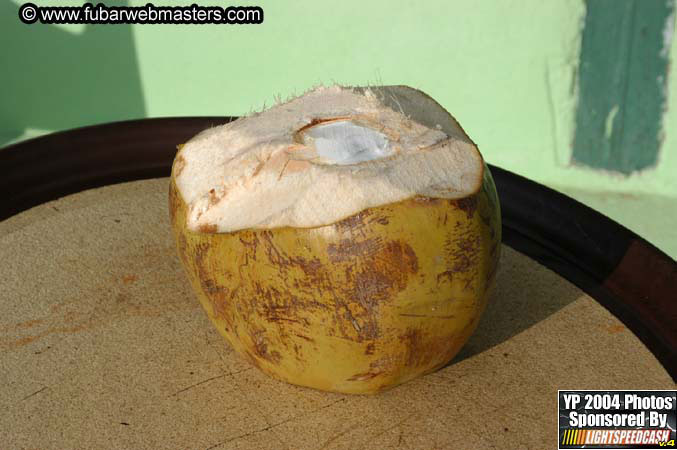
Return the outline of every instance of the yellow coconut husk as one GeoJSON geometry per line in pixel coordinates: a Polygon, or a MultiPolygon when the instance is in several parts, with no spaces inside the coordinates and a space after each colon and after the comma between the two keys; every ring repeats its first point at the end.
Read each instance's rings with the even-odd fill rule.
{"type": "Polygon", "coordinates": [[[367,394],[376,393],[447,365],[473,333],[490,295],[500,251],[501,229],[499,204],[491,175],[483,162],[473,187],[459,199],[417,194],[389,203],[365,208],[320,226],[255,226],[220,232],[216,224],[189,227],[190,209],[176,180],[186,164],[182,148],[174,161],[169,193],[169,208],[178,251],[193,287],[212,323],[236,351],[265,373],[286,382],[328,391],[367,394]]]}

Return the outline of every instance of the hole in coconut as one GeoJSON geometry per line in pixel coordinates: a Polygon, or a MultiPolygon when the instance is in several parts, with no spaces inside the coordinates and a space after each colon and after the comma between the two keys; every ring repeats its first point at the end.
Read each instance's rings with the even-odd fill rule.
{"type": "Polygon", "coordinates": [[[303,143],[314,147],[319,158],[319,162],[323,164],[348,165],[385,158],[395,153],[386,135],[373,129],[359,125],[347,120],[329,121],[310,127],[303,131],[303,143]]]}

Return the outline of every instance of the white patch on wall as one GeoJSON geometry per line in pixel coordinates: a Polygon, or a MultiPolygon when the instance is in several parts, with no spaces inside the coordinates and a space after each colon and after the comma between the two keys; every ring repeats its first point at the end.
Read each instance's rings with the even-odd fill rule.
{"type": "Polygon", "coordinates": [[[556,166],[568,167],[570,164],[573,147],[573,139],[575,131],[575,118],[578,88],[576,83],[577,63],[569,59],[556,61],[550,60],[546,63],[546,77],[547,90],[551,120],[552,151],[554,154],[556,166]]]}
{"type": "Polygon", "coordinates": [[[577,19],[578,26],[572,29],[570,34],[562,37],[561,45],[564,49],[564,56],[557,58],[548,58],[545,63],[545,81],[547,89],[549,112],[551,116],[551,144],[556,166],[563,167],[570,167],[573,148],[573,141],[575,133],[575,118],[578,94],[577,74],[580,57],[582,34],[585,18],[585,10],[577,19]]]}
{"type": "Polygon", "coordinates": [[[605,120],[605,139],[608,140],[610,139],[613,132],[614,122],[617,115],[619,109],[619,105],[615,105],[609,112],[605,120]]]}
{"type": "MultiPolygon", "coordinates": [[[[663,30],[663,45],[660,54],[660,56],[664,58],[668,58],[673,38],[674,30],[674,8],[670,15],[666,20],[663,30]]],[[[668,5],[673,2],[668,1],[668,5]]]]}
{"type": "MultiPolygon", "coordinates": [[[[663,90],[663,99],[660,129],[657,138],[659,139],[660,145],[657,157],[656,168],[660,164],[664,154],[663,143],[665,138],[666,120],[666,114],[668,106],[669,92],[669,88],[670,66],[668,66],[667,75],[667,79],[660,74],[657,78],[657,82],[663,90]]],[[[660,52],[660,56],[668,60],[668,65],[674,36],[675,14],[674,5],[671,13],[667,18],[663,28],[663,44],[660,52]]],[[[667,0],[669,5],[674,2],[667,0]]]]}

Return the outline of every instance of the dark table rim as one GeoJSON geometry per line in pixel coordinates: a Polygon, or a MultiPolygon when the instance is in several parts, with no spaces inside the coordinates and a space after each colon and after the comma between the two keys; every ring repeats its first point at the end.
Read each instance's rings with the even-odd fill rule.
{"type": "MultiPolygon", "coordinates": [[[[504,243],[551,269],[577,286],[618,317],[652,352],[673,378],[677,380],[677,262],[639,236],[596,211],[560,193],[501,168],[490,165],[501,203],[504,243]]],[[[134,120],[97,125],[55,133],[25,141],[0,149],[0,220],[48,201],[87,189],[123,182],[168,176],[177,146],[204,129],[231,121],[234,117],[185,117],[134,120]]]]}

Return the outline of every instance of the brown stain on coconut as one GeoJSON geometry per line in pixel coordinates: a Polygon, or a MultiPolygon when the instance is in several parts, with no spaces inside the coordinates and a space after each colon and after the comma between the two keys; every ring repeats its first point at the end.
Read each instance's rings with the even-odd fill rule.
{"type": "Polygon", "coordinates": [[[173,169],[175,176],[178,176],[182,172],[185,167],[186,163],[185,160],[182,155],[178,154],[175,159],[173,167],[173,169]]]}
{"type": "Polygon", "coordinates": [[[470,327],[457,335],[448,335],[446,334],[434,335],[426,333],[419,329],[409,328],[404,334],[399,337],[400,341],[404,346],[404,356],[407,366],[418,367],[427,370],[440,366],[440,361],[445,361],[451,359],[457,352],[467,337],[474,327],[470,327]]]}
{"type": "Polygon", "coordinates": [[[214,224],[203,224],[199,225],[198,230],[199,232],[208,234],[212,233],[216,233],[218,227],[214,224]]]}
{"type": "MultiPolygon", "coordinates": [[[[182,206],[180,198],[172,180],[170,184],[168,199],[168,203],[170,219],[170,222],[177,223],[177,215],[185,209],[182,206]]],[[[184,238],[185,240],[185,235],[181,234],[184,238]]]]}
{"type": "Polygon", "coordinates": [[[261,359],[273,364],[279,364],[282,358],[278,351],[269,349],[269,341],[266,335],[266,331],[262,329],[257,329],[249,332],[249,336],[253,344],[251,349],[254,355],[261,359]]]}
{"type": "Polygon", "coordinates": [[[427,349],[423,342],[421,330],[409,328],[404,334],[400,336],[400,341],[405,345],[406,363],[409,366],[418,366],[422,359],[425,360],[425,356],[431,349],[427,349]]]}
{"type": "Polygon", "coordinates": [[[382,374],[384,372],[365,372],[367,373],[356,374],[346,380],[349,381],[364,381],[369,380],[378,376],[382,374]]]}
{"type": "MultiPolygon", "coordinates": [[[[213,322],[235,349],[263,371],[279,379],[329,390],[375,393],[442,365],[456,353],[474,327],[462,327],[458,334],[443,331],[467,320],[474,323],[478,311],[457,309],[450,292],[470,292],[474,287],[492,281],[494,264],[480,264],[486,258],[496,258],[498,254],[476,249],[497,241],[497,234],[488,227],[497,225],[487,201],[473,199],[462,202],[418,196],[398,203],[367,209],[330,225],[313,229],[282,228],[269,230],[245,230],[229,233],[194,233],[185,229],[185,203],[171,190],[170,197],[177,246],[193,284],[200,287],[200,295],[213,322]],[[422,294],[438,296],[441,309],[433,313],[401,308],[422,294]],[[353,369],[334,367],[332,362],[348,356],[353,369]],[[440,252],[439,270],[431,271],[433,265],[430,250],[440,252]],[[343,384],[333,385],[327,381],[340,376],[343,384]],[[433,328],[420,328],[429,320],[437,321],[433,328]],[[441,225],[447,232],[430,234],[441,225]],[[489,224],[479,216],[489,214],[489,224]]],[[[479,308],[486,302],[484,297],[472,307],[479,308]]]]}
{"type": "Polygon", "coordinates": [[[467,219],[471,219],[475,212],[478,206],[478,201],[476,195],[471,196],[460,199],[454,201],[457,207],[466,213],[467,219]]]}

